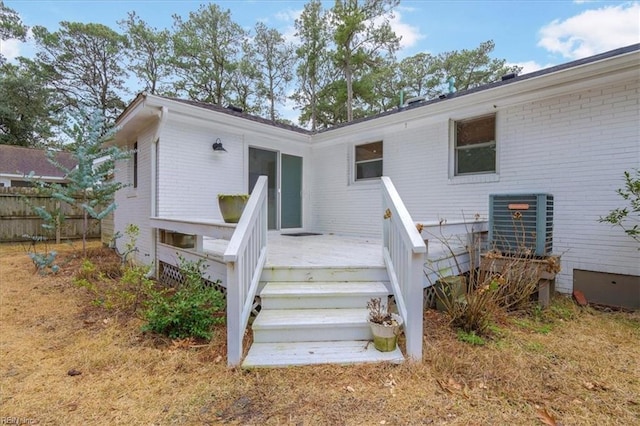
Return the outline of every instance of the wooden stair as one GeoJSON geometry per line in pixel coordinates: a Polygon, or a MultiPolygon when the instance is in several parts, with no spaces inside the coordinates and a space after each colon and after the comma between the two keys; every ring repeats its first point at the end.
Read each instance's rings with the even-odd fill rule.
{"type": "Polygon", "coordinates": [[[261,278],[265,283],[261,293],[261,310],[252,325],[253,343],[242,364],[243,368],[272,367],[283,367],[297,365],[385,362],[401,363],[404,358],[399,348],[392,352],[379,352],[373,346],[371,331],[367,321],[368,313],[366,306],[368,300],[373,297],[380,297],[385,301],[389,293],[384,281],[388,280],[385,268],[331,268],[327,267],[305,268],[292,268],[280,267],[265,269],[261,278]]]}

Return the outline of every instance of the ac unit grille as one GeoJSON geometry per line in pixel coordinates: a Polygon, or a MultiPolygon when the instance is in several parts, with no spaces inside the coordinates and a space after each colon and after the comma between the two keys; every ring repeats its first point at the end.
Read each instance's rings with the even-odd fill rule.
{"type": "Polygon", "coordinates": [[[553,207],[553,196],[549,194],[491,194],[490,199],[490,209],[489,238],[491,247],[507,255],[527,255],[546,256],[552,253],[553,207]]]}

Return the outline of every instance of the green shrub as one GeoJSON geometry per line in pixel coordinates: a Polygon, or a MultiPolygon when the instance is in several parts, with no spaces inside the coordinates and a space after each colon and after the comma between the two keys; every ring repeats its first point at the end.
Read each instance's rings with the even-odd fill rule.
{"type": "Polygon", "coordinates": [[[92,304],[108,309],[122,312],[135,313],[142,305],[144,301],[150,298],[153,293],[154,281],[147,277],[150,267],[133,265],[122,268],[119,262],[107,263],[97,266],[88,259],[84,259],[81,268],[74,278],[74,284],[89,291],[94,298],[92,304]]]}
{"type": "Polygon", "coordinates": [[[220,292],[203,281],[201,273],[203,266],[203,261],[189,262],[180,257],[180,270],[185,282],[174,291],[155,291],[148,302],[144,317],[147,322],[143,327],[143,331],[148,331],[168,336],[173,339],[192,337],[209,340],[213,337],[212,330],[213,325],[224,322],[224,316],[220,314],[224,311],[225,305],[224,295],[220,292]]]}

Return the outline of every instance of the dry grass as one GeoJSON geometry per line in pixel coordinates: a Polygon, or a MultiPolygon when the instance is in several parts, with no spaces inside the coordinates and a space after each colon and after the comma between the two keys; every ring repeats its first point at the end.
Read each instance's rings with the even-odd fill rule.
{"type": "MultiPolygon", "coordinates": [[[[424,362],[418,364],[350,366],[324,366],[246,371],[226,368],[224,327],[217,330],[213,343],[192,349],[188,344],[165,342],[141,335],[137,318],[121,317],[91,306],[87,291],[71,285],[71,274],[80,262],[75,258],[56,277],[34,275],[30,261],[19,246],[0,246],[0,358],[0,417],[32,420],[40,424],[241,424],[296,425],[425,424],[484,425],[543,424],[539,414],[543,409],[564,425],[637,424],[640,412],[640,314],[606,313],[576,307],[568,300],[557,300],[550,311],[539,317],[508,318],[495,330],[496,335],[486,346],[473,346],[458,341],[442,314],[428,310],[425,314],[424,362]],[[75,376],[67,375],[71,368],[83,373],[75,376]]],[[[70,248],[56,247],[65,257],[70,248]]]]}

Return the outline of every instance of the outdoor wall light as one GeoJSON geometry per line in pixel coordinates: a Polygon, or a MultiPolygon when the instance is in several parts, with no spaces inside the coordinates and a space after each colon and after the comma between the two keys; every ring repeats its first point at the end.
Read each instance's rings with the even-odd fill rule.
{"type": "Polygon", "coordinates": [[[215,142],[214,142],[212,146],[214,153],[222,154],[227,152],[228,151],[224,148],[220,138],[217,138],[215,142]]]}

